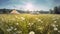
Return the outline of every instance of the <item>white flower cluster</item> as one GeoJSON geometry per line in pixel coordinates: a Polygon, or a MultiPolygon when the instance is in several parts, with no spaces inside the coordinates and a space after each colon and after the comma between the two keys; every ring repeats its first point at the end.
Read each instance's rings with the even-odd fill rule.
{"type": "Polygon", "coordinates": [[[31,26],[35,23],[28,23],[29,26],[31,26]]]}
{"type": "Polygon", "coordinates": [[[14,31],[18,29],[16,28],[15,28],[11,26],[11,27],[6,30],[9,32],[13,30],[14,30],[14,31]]]}
{"type": "Polygon", "coordinates": [[[44,22],[40,19],[39,18],[35,18],[37,21],[42,23],[44,22]]]}
{"type": "Polygon", "coordinates": [[[12,31],[12,29],[7,29],[8,32],[12,31]]]}
{"type": "Polygon", "coordinates": [[[6,30],[9,32],[12,31],[13,27],[12,26],[6,30]]]}
{"type": "Polygon", "coordinates": [[[54,27],[55,32],[57,30],[59,29],[56,27],[54,27]]]}
{"type": "Polygon", "coordinates": [[[58,26],[59,25],[51,24],[54,28],[55,31],[59,29],[57,28],[58,26]]]}
{"type": "Polygon", "coordinates": [[[57,21],[54,21],[54,23],[57,23],[57,21]]]}
{"type": "Polygon", "coordinates": [[[35,32],[34,31],[30,31],[29,34],[35,34],[35,32]]]}
{"type": "Polygon", "coordinates": [[[14,28],[14,30],[17,30],[17,28],[14,28]]]}
{"type": "Polygon", "coordinates": [[[51,24],[51,26],[56,27],[56,25],[55,24],[51,24]]]}

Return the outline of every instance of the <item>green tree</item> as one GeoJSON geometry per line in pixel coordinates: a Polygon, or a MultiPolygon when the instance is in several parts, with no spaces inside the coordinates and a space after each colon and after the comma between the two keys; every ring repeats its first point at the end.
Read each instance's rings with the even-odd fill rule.
{"type": "Polygon", "coordinates": [[[54,13],[56,14],[60,14],[60,6],[56,6],[55,8],[54,6],[54,13]]]}

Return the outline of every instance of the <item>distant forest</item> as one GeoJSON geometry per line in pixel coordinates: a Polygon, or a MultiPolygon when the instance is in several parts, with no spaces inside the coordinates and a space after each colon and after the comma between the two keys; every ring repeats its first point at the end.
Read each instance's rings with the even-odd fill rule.
{"type": "MultiPolygon", "coordinates": [[[[14,9],[17,11],[20,13],[27,13],[38,14],[60,14],[60,6],[57,6],[52,9],[54,10],[50,9],[48,10],[50,11],[42,11],[44,10],[36,11],[31,11],[27,10],[27,11],[22,10],[18,10],[14,9]]],[[[9,14],[13,9],[9,9],[3,8],[5,9],[0,9],[0,14],[9,14]]]]}

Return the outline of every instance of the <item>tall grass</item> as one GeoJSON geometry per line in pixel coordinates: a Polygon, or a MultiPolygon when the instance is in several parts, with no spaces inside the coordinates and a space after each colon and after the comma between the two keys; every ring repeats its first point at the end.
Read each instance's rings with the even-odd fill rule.
{"type": "Polygon", "coordinates": [[[34,15],[30,14],[0,14],[0,30],[1,32],[0,33],[4,32],[2,33],[7,34],[30,34],[32,33],[35,34],[33,33],[38,34],[60,34],[60,16],[59,15],[47,14],[34,15]]]}

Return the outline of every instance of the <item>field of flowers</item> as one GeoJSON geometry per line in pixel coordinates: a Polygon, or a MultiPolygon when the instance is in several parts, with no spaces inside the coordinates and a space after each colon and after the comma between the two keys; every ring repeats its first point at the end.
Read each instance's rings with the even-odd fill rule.
{"type": "Polygon", "coordinates": [[[0,14],[0,34],[60,34],[60,15],[56,15],[55,13],[55,15],[51,14],[42,14],[38,15],[26,14],[0,14]]]}

